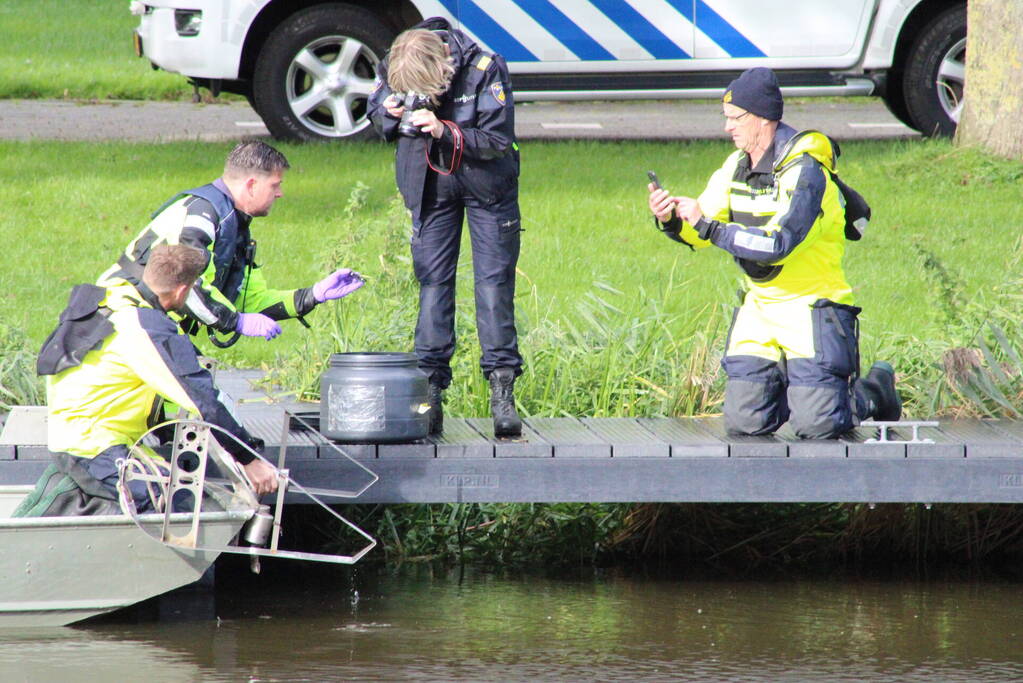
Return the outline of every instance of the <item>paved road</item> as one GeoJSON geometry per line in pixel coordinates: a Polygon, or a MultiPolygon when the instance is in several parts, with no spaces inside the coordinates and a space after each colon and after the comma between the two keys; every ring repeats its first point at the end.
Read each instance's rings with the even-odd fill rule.
{"type": "MultiPolygon", "coordinates": [[[[38,100],[0,100],[0,140],[114,140],[160,142],[179,140],[227,141],[246,136],[269,134],[259,118],[247,104],[238,102],[211,104],[123,101],[94,103],[38,100]]],[[[552,103],[522,103],[516,108],[517,132],[521,139],[725,139],[719,105],[711,102],[673,101],[552,103]]],[[[824,100],[803,99],[787,105],[785,120],[798,129],[816,128],[838,139],[913,138],[918,134],[899,123],[878,99],[824,100]]]]}

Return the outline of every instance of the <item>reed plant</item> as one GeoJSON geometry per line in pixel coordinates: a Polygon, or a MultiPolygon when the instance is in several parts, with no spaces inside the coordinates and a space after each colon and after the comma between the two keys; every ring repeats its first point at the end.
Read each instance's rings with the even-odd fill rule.
{"type": "Polygon", "coordinates": [[[1010,265],[1009,273],[1017,276],[995,287],[990,297],[983,301],[970,300],[959,312],[958,327],[968,337],[965,344],[946,349],[941,356],[941,365],[943,372],[943,388],[950,396],[959,413],[967,412],[981,416],[1023,418],[1023,277],[1020,273],[1020,265],[1023,261],[1023,238],[1019,238],[1010,265]]]}
{"type": "Polygon", "coordinates": [[[1020,292],[1023,285],[1023,238],[1010,249],[1005,281],[995,285],[978,296],[964,296],[969,273],[945,262],[931,251],[917,248],[917,254],[926,275],[925,294],[934,304],[931,314],[935,324],[943,330],[941,337],[925,339],[910,335],[890,337],[887,341],[888,357],[898,359],[900,393],[920,416],[977,417],[1023,417],[1023,296],[1020,292]]]}
{"type": "MultiPolygon", "coordinates": [[[[350,510],[381,539],[388,561],[470,561],[478,563],[559,565],[635,561],[658,561],[737,573],[829,567],[924,570],[938,565],[979,563],[1023,552],[1023,514],[1016,506],[795,504],[789,505],[746,505],[454,504],[358,507],[350,510]]],[[[727,308],[710,305],[689,318],[666,312],[666,303],[693,285],[671,269],[658,293],[643,291],[635,297],[597,280],[567,314],[544,302],[528,272],[521,272],[517,309],[523,349],[530,370],[517,385],[520,411],[533,416],[693,415],[719,411],[724,381],[718,366],[727,308]]],[[[944,337],[923,340],[911,335],[887,335],[869,351],[875,357],[892,359],[899,369],[899,387],[909,405],[928,415],[1018,415],[1023,412],[1020,353],[1023,279],[1012,279],[979,297],[963,297],[967,274],[927,249],[917,248],[914,253],[924,277],[924,295],[936,304],[929,312],[944,337]]],[[[366,187],[356,186],[345,205],[343,238],[331,247],[326,266],[335,264],[354,244],[378,235],[385,239],[380,254],[384,282],[376,283],[378,297],[386,304],[370,326],[343,306],[317,322],[303,355],[284,360],[267,376],[270,382],[298,388],[304,397],[316,397],[318,375],[328,355],[337,350],[407,348],[415,314],[407,304],[417,289],[401,245],[406,217],[397,201],[381,214],[366,207],[366,187]]],[[[448,411],[457,415],[486,415],[486,389],[475,366],[475,355],[464,350],[454,359],[455,381],[449,393],[448,411]]],[[[456,321],[461,331],[473,329],[471,297],[461,296],[456,321]]],[[[1023,259],[1023,241],[1008,261],[1011,274],[1023,259]]]]}
{"type": "MultiPolygon", "coordinates": [[[[667,303],[688,285],[671,269],[659,292],[627,296],[624,292],[598,280],[576,303],[571,315],[555,310],[523,270],[516,305],[521,348],[528,371],[516,385],[516,399],[523,414],[536,416],[696,415],[716,411],[722,399],[722,383],[718,362],[724,335],[721,307],[710,306],[690,317],[666,312],[667,303]]],[[[319,399],[319,379],[332,353],[354,350],[373,351],[411,350],[416,311],[408,302],[416,300],[418,289],[403,242],[407,239],[407,215],[396,197],[382,213],[367,206],[368,187],[358,183],[352,190],[338,221],[338,239],[328,247],[323,269],[338,267],[357,244],[379,240],[376,275],[371,282],[375,303],[373,316],[343,305],[330,308],[327,315],[315,317],[300,352],[278,356],[262,380],[265,390],[312,400],[319,399]]],[[[453,415],[489,415],[488,393],[477,365],[478,344],[463,342],[465,337],[474,338],[475,325],[472,296],[462,291],[456,302],[456,328],[464,339],[452,363],[454,380],[447,393],[447,410],[453,415]]],[[[458,272],[468,270],[468,259],[463,259],[458,272]]]]}
{"type": "Polygon", "coordinates": [[[628,509],[625,505],[575,504],[448,504],[387,506],[370,511],[362,519],[363,523],[376,524],[387,558],[394,561],[448,561],[455,560],[509,566],[593,565],[600,560],[605,541],[611,537],[628,509]]]}
{"type": "Polygon", "coordinates": [[[22,331],[0,321],[0,411],[9,411],[13,406],[24,405],[37,405],[43,403],[44,393],[42,380],[35,373],[36,349],[27,339],[22,331]]]}
{"type": "MultiPolygon", "coordinates": [[[[793,568],[912,569],[921,574],[943,564],[974,566],[1007,558],[1015,562],[1023,553],[1023,512],[1018,505],[814,504],[768,505],[680,505],[648,504],[633,506],[606,548],[625,557],[689,563],[735,572],[793,568]]],[[[931,314],[945,332],[941,338],[924,340],[909,335],[893,336],[875,350],[880,356],[894,359],[899,372],[899,390],[908,403],[926,416],[1023,418],[1023,241],[1020,237],[1010,255],[1006,281],[978,297],[963,297],[968,274],[925,248],[916,250],[926,276],[924,293],[934,304],[931,314]]]]}
{"type": "Polygon", "coordinates": [[[815,504],[645,504],[632,507],[613,538],[604,545],[611,557],[711,569],[733,575],[766,571],[817,570],[877,571],[925,574],[943,567],[973,567],[1017,560],[1023,552],[1023,514],[1017,505],[815,504]]]}
{"type": "Polygon", "coordinates": [[[415,326],[415,310],[408,305],[416,290],[410,259],[401,245],[408,218],[399,198],[393,197],[382,212],[367,208],[368,186],[361,182],[356,182],[341,212],[333,221],[338,237],[328,245],[319,269],[325,272],[344,266],[356,247],[372,240],[380,243],[373,275],[366,285],[372,288],[375,305],[373,315],[367,316],[364,311],[354,309],[344,301],[312,319],[311,325],[299,351],[277,355],[273,364],[268,366],[261,385],[271,394],[283,391],[302,400],[317,400],[319,396],[319,378],[327,367],[330,354],[351,351],[381,351],[410,350],[410,332],[415,326]]]}
{"type": "MultiPolygon", "coordinates": [[[[1023,556],[1023,514],[1017,505],[828,504],[728,504],[680,503],[610,504],[581,503],[535,504],[457,504],[348,506],[342,514],[375,535],[382,547],[376,560],[394,564],[409,562],[471,563],[496,567],[558,567],[633,564],[670,567],[679,572],[693,570],[738,576],[764,573],[837,571],[927,574],[944,568],[1012,566],[1023,556]]],[[[311,508],[301,510],[301,527],[309,533],[304,542],[341,552],[357,540],[334,519],[311,508]]]]}
{"type": "MultiPolygon", "coordinates": [[[[721,333],[725,320],[721,308],[733,305],[739,272],[721,250],[694,252],[664,238],[654,227],[645,206],[645,168],[656,168],[666,186],[678,193],[698,193],[730,147],[717,141],[679,144],[570,142],[523,143],[521,198],[524,228],[519,270],[517,307],[522,335],[548,319],[559,329],[578,324],[597,330],[584,316],[606,309],[596,296],[626,315],[606,311],[625,325],[657,319],[669,329],[659,342],[673,343],[696,331],[721,333]]],[[[920,247],[953,272],[961,272],[960,299],[983,299],[1007,279],[1008,259],[1023,216],[1013,169],[1021,164],[961,152],[940,141],[885,143],[875,141],[843,144],[842,175],[870,199],[876,212],[866,239],[846,248],[847,273],[862,313],[862,344],[866,363],[892,351],[914,351],[907,338],[943,344],[949,330],[936,316],[920,247]],[[955,207],[954,218],[936,209],[932,195],[955,207]],[[991,205],[999,206],[999,221],[991,221],[991,205]]],[[[8,267],[0,271],[0,319],[23,330],[38,345],[54,325],[72,284],[94,281],[145,225],[152,210],[181,188],[196,186],[217,176],[230,144],[22,143],[0,142],[0,204],[4,205],[8,267]],[[61,198],[55,202],[40,202],[39,197],[61,198]]],[[[272,215],[252,223],[260,261],[270,285],[283,288],[305,286],[319,278],[333,248],[339,264],[367,274],[369,284],[347,300],[317,308],[307,319],[317,326],[340,305],[344,324],[392,327],[395,311],[409,321],[417,304],[407,245],[410,219],[394,200],[393,148],[373,144],[354,147],[279,145],[293,164],[272,215]],[[345,215],[345,206],[359,182],[367,188],[354,225],[345,215]],[[392,286],[403,293],[400,307],[378,303],[378,293],[392,286]]],[[[231,367],[273,367],[284,357],[306,354],[308,337],[298,323],[286,322],[283,335],[271,343],[245,338],[229,350],[204,349],[231,367]]],[[[459,367],[455,377],[477,374],[468,239],[464,239],[458,282],[459,367]]],[[[396,349],[411,349],[412,328],[393,334],[396,349]]]]}

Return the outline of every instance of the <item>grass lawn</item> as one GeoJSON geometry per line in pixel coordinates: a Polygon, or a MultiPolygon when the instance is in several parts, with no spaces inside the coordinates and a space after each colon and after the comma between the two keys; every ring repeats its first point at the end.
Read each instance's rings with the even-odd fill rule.
{"type": "Polygon", "coordinates": [[[181,75],[151,70],[148,60],[135,57],[132,45],[132,31],[138,24],[138,18],[129,13],[127,0],[3,0],[0,4],[0,35],[4,35],[5,45],[0,54],[0,98],[143,99],[180,99],[191,95],[191,87],[181,75]]]}
{"type": "MultiPolygon", "coordinates": [[[[521,192],[524,227],[518,294],[519,336],[530,367],[520,392],[540,414],[574,413],[594,404],[598,413],[673,412],[712,407],[715,399],[701,382],[721,382],[714,375],[729,308],[733,305],[740,274],[726,254],[714,248],[695,253],[662,237],[653,227],[645,205],[645,170],[654,168],[672,192],[696,194],[730,150],[728,143],[702,142],[685,144],[552,142],[524,145],[521,192]],[[678,384],[687,382],[688,399],[680,403],[678,384]]],[[[1005,304],[998,288],[1021,276],[1019,246],[1023,209],[1019,200],[1023,165],[956,149],[942,141],[846,143],[838,170],[871,201],[875,214],[866,239],[846,247],[847,273],[864,312],[861,319],[864,364],[879,356],[892,357],[904,372],[936,363],[943,348],[968,342],[971,322],[960,320],[966,305],[1005,304]]],[[[294,322],[285,323],[285,335],[271,343],[247,338],[220,356],[234,365],[289,367],[307,385],[315,381],[321,356],[343,348],[410,349],[416,301],[408,264],[407,219],[394,207],[393,148],[384,144],[280,146],[293,165],[273,214],[254,223],[259,259],[272,286],[305,287],[335,263],[350,266],[368,275],[369,285],[346,301],[314,310],[312,334],[294,322]],[[353,189],[359,201],[346,211],[353,189]]],[[[149,214],[174,192],[216,178],[229,146],[203,143],[145,144],[1,143],[0,197],[7,256],[1,274],[0,320],[23,331],[36,349],[53,325],[72,284],[95,279],[147,222],[149,214]]],[[[458,380],[454,393],[468,409],[484,407],[472,319],[471,270],[466,243],[460,268],[458,380]]],[[[923,403],[928,390],[922,383],[914,400],[923,403]]]]}

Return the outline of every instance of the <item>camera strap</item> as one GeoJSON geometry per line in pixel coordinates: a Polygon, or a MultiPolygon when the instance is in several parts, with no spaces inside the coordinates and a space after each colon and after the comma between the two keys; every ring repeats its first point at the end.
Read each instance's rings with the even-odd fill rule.
{"type": "Polygon", "coordinates": [[[450,165],[447,169],[439,168],[433,164],[430,158],[430,145],[425,147],[424,152],[428,166],[434,171],[441,175],[450,175],[459,169],[461,163],[464,146],[464,136],[460,128],[454,122],[446,120],[441,120],[451,134],[453,147],[451,161],[450,165]]]}

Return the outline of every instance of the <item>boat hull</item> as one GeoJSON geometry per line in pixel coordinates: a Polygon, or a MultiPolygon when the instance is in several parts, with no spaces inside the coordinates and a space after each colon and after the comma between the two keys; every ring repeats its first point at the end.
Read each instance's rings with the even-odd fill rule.
{"type": "MultiPolygon", "coordinates": [[[[130,605],[196,581],[215,560],[220,552],[169,547],[158,540],[162,529],[163,515],[140,515],[138,525],[129,517],[121,515],[82,517],[0,518],[0,628],[66,625],[130,605]]],[[[198,546],[223,548],[238,532],[252,511],[202,512],[198,546]]],[[[172,533],[185,534],[190,526],[191,514],[171,515],[172,533]]]]}

